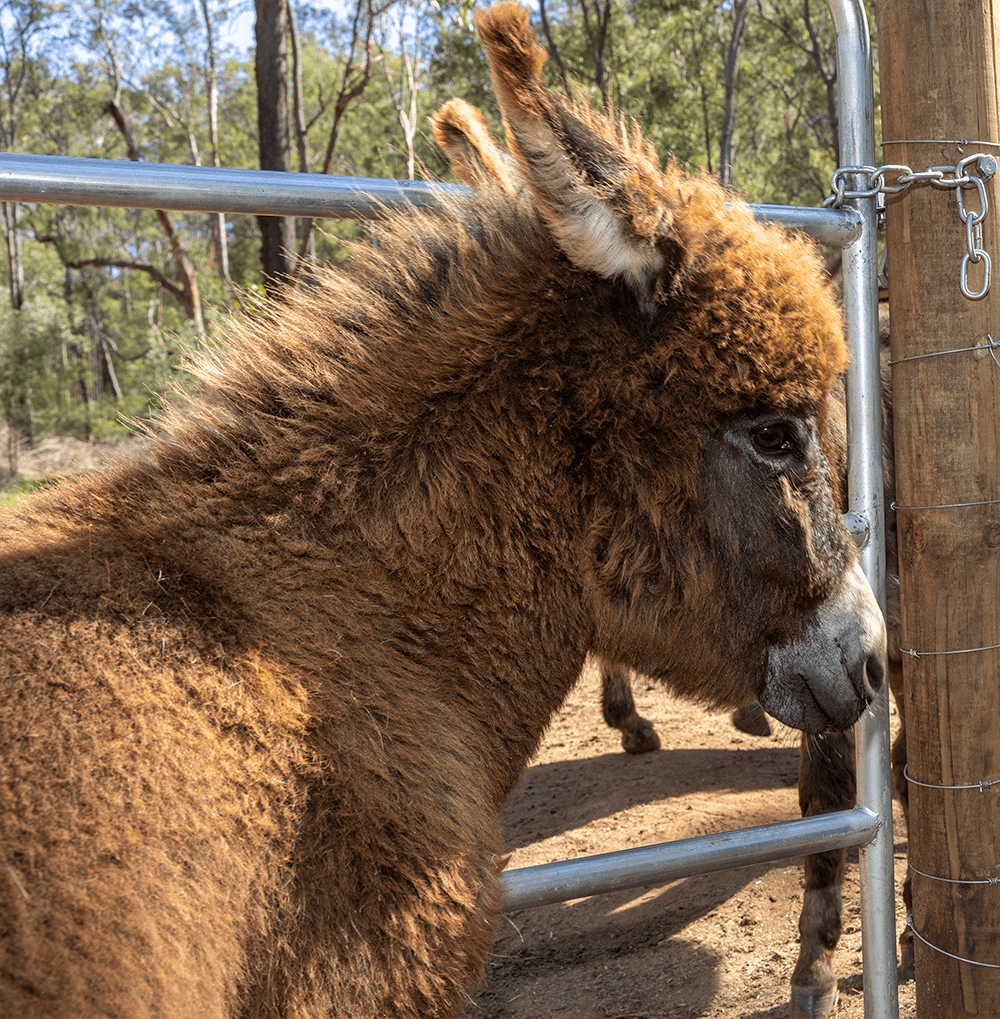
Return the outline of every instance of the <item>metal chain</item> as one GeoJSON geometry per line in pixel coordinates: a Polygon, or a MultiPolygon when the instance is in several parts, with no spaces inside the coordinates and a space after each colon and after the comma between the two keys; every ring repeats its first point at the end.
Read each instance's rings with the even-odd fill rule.
{"type": "MultiPolygon", "coordinates": [[[[983,248],[982,223],[988,213],[988,203],[986,195],[984,178],[981,174],[971,177],[978,194],[980,211],[966,211],[962,188],[955,189],[960,217],[966,222],[967,252],[962,258],[960,283],[963,294],[970,300],[979,300],[986,296],[990,285],[991,263],[989,254],[983,248]],[[983,260],[983,287],[977,292],[970,291],[968,284],[968,270],[970,263],[978,263],[983,260]]],[[[995,174],[997,163],[993,156],[979,156],[982,161],[989,160],[995,174]]],[[[964,160],[957,165],[962,167],[964,160]]]]}
{"type": "Polygon", "coordinates": [[[882,194],[897,194],[916,184],[928,184],[941,190],[954,189],[960,217],[966,226],[967,252],[961,261],[960,284],[963,295],[970,300],[977,301],[985,297],[991,284],[991,258],[983,248],[982,224],[989,210],[984,183],[997,173],[997,159],[980,152],[965,157],[953,166],[934,166],[916,173],[908,165],[888,164],[879,167],[861,166],[847,166],[836,168],[832,178],[833,193],[824,200],[823,207],[839,208],[846,200],[870,198],[882,194]],[[979,290],[972,290],[969,284],[969,265],[983,263],[983,284],[979,290]],[[963,191],[975,189],[979,200],[979,211],[967,210],[963,191]],[[848,188],[848,176],[866,175],[868,185],[861,189],[848,188]],[[887,176],[895,181],[891,184],[886,182],[887,176]]]}

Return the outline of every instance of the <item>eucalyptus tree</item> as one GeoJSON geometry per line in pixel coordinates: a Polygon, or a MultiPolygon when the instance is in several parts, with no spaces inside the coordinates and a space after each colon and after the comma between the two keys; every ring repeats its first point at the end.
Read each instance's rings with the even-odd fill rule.
{"type": "MultiPolygon", "coordinates": [[[[2,110],[0,114],[0,151],[17,151],[25,139],[22,115],[26,108],[35,103],[52,83],[46,57],[56,42],[54,27],[62,5],[57,3],[24,0],[8,11],[6,17],[0,19],[0,68],[3,80],[2,110]]],[[[19,204],[5,201],[0,203],[8,267],[8,288],[11,307],[16,311],[24,305],[26,285],[19,204]]]]}
{"type": "MultiPolygon", "coordinates": [[[[306,7],[308,36],[298,30],[298,17],[290,3],[290,24],[292,45],[295,53],[294,104],[297,143],[301,172],[331,173],[338,169],[336,161],[341,151],[339,145],[349,109],[353,117],[372,80],[376,58],[373,37],[377,20],[387,8],[387,3],[376,4],[374,0],[355,0],[343,19],[306,7]],[[314,140],[315,151],[324,153],[320,161],[310,158],[310,134],[314,140]]],[[[297,278],[306,262],[316,262],[316,219],[303,220],[295,274],[297,278]]],[[[326,231],[327,238],[352,233],[351,228],[335,227],[326,231]]]]}
{"type": "MultiPolygon", "coordinates": [[[[289,120],[288,71],[288,45],[289,21],[287,0],[255,0],[255,72],[258,100],[258,120],[257,124],[259,163],[261,170],[289,172],[291,168],[291,132],[289,120]]],[[[261,253],[266,289],[272,297],[286,285],[294,270],[295,232],[294,216],[259,216],[258,221],[262,239],[261,253]]]]}
{"type": "MultiPolygon", "coordinates": [[[[206,100],[207,128],[211,165],[221,167],[218,138],[218,74],[215,31],[209,0],[199,0],[205,30],[206,52],[205,96],[206,100]]],[[[230,289],[234,288],[229,268],[228,241],[225,225],[225,217],[223,213],[213,213],[211,219],[218,271],[221,281],[230,289]]]]}
{"type": "MultiPolygon", "coordinates": [[[[37,281],[47,300],[55,293],[65,304],[70,328],[78,340],[61,348],[61,362],[76,358],[87,366],[86,383],[74,388],[79,399],[89,402],[107,395],[120,404],[132,383],[145,394],[165,381],[161,362],[167,359],[166,333],[189,322],[195,335],[205,330],[198,270],[211,254],[204,218],[122,209],[22,205],[21,235],[25,244],[42,245],[57,254],[61,272],[37,281]]],[[[51,88],[35,91],[28,113],[32,129],[24,147],[33,153],[175,162],[196,162],[202,144],[201,101],[192,67],[199,65],[193,47],[184,48],[188,25],[178,23],[172,4],[133,5],[105,0],[60,4],[59,16],[46,25],[51,88]]],[[[45,60],[32,61],[36,79],[46,68],[45,60]]]]}

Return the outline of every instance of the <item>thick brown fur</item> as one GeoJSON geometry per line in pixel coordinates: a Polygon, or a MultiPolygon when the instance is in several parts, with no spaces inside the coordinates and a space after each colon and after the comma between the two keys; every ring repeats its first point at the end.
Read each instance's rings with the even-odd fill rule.
{"type": "Polygon", "coordinates": [[[745,704],[794,672],[782,666],[833,603],[869,628],[852,671],[823,705],[789,685],[784,702],[812,725],[850,725],[872,693],[864,672],[881,638],[853,578],[855,554],[839,517],[822,407],[846,357],[837,310],[806,244],[758,223],[709,180],[657,169],[650,149],[612,120],[540,89],[540,54],[519,8],[508,2],[479,15],[521,175],[538,181],[518,195],[494,181],[433,211],[398,215],[341,270],[325,270],[266,316],[236,324],[224,355],[198,363],[199,395],[173,401],[140,458],[61,484],[0,517],[0,1010],[19,1019],[456,1016],[483,970],[501,903],[498,875],[504,864],[497,812],[593,648],[607,660],[668,678],[681,653],[694,658],[679,691],[721,705],[745,704]],[[774,418],[798,438],[791,454],[754,452],[774,418]]]}
{"type": "MultiPolygon", "coordinates": [[[[838,988],[834,959],[842,928],[841,888],[848,851],[836,850],[805,857],[804,900],[799,922],[801,947],[791,980],[792,1019],[818,1019],[831,1013],[836,1004],[838,988]]],[[[896,791],[906,815],[908,803],[908,786],[902,771],[906,760],[902,658],[899,635],[900,616],[895,495],[892,400],[887,309],[881,309],[881,389],[886,558],[888,650],[887,677],[902,722],[892,748],[892,770],[896,791]]],[[[852,807],[856,801],[854,736],[849,732],[802,735],[799,798],[803,817],[852,807]]],[[[602,671],[602,708],[606,724],[621,731],[623,749],[629,753],[645,753],[661,748],[661,739],[652,722],[636,712],[629,672],[605,667],[602,671]]],[[[842,490],[846,492],[846,416],[844,388],[838,386],[831,395],[831,433],[840,451],[835,458],[841,473],[842,490]]],[[[733,719],[742,730],[766,736],[770,727],[758,706],[755,712],[738,711],[733,719]]],[[[900,979],[913,978],[913,935],[905,926],[900,938],[900,979]]],[[[910,905],[910,876],[904,883],[904,904],[910,905]]]]}

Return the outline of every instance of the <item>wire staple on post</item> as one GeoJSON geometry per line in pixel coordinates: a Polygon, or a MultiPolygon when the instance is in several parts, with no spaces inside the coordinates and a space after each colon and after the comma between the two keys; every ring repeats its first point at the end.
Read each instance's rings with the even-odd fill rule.
{"type": "Polygon", "coordinates": [[[990,146],[1000,148],[1000,142],[981,140],[973,140],[966,138],[962,139],[900,139],[884,141],[880,143],[882,147],[901,144],[927,144],[947,146],[952,145],[962,152],[964,148],[971,145],[980,146],[990,146]]]}
{"type": "Polygon", "coordinates": [[[933,351],[927,352],[889,361],[890,366],[914,360],[963,352],[973,352],[985,350],[989,352],[998,368],[1000,368],[1000,363],[997,359],[995,352],[1000,348],[1000,342],[993,339],[992,335],[988,333],[985,338],[985,342],[981,342],[969,347],[955,348],[939,351],[933,351]]]}
{"type": "Polygon", "coordinates": [[[912,862],[908,862],[909,869],[925,878],[947,883],[962,884],[984,884],[994,886],[1000,886],[1000,877],[992,877],[984,879],[958,879],[941,877],[924,872],[913,866],[912,862]]]}
{"type": "Polygon", "coordinates": [[[894,502],[889,502],[889,507],[895,514],[906,509],[956,509],[962,506],[992,506],[1000,502],[1000,499],[981,499],[977,502],[939,502],[935,505],[917,506],[902,506],[898,505],[894,502]]]}
{"type": "Polygon", "coordinates": [[[910,657],[915,658],[955,654],[962,654],[996,649],[1000,649],[1000,645],[992,645],[976,648],[951,650],[941,651],[920,651],[914,648],[907,648],[900,646],[899,650],[910,657]]]}

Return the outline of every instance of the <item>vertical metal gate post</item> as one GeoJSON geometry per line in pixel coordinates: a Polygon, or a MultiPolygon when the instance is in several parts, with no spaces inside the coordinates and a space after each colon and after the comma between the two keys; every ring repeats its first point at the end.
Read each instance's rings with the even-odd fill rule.
{"type": "MultiPolygon", "coordinates": [[[[848,200],[861,216],[862,232],[843,252],[843,290],[846,330],[853,360],[847,376],[848,488],[850,509],[866,516],[872,538],[861,553],[862,565],[884,613],[886,606],[885,583],[885,550],[877,280],[876,200],[872,198],[848,200]]],[[[875,840],[859,850],[865,1019],[898,1019],[892,817],[892,789],[888,719],[888,683],[884,683],[878,697],[856,727],[857,800],[879,816],[882,822],[875,840]]],[[[869,25],[861,0],[827,0],[836,26],[840,166],[873,166],[875,158],[873,75],[869,25]]],[[[852,182],[847,187],[864,190],[863,184],[852,182]]]]}

